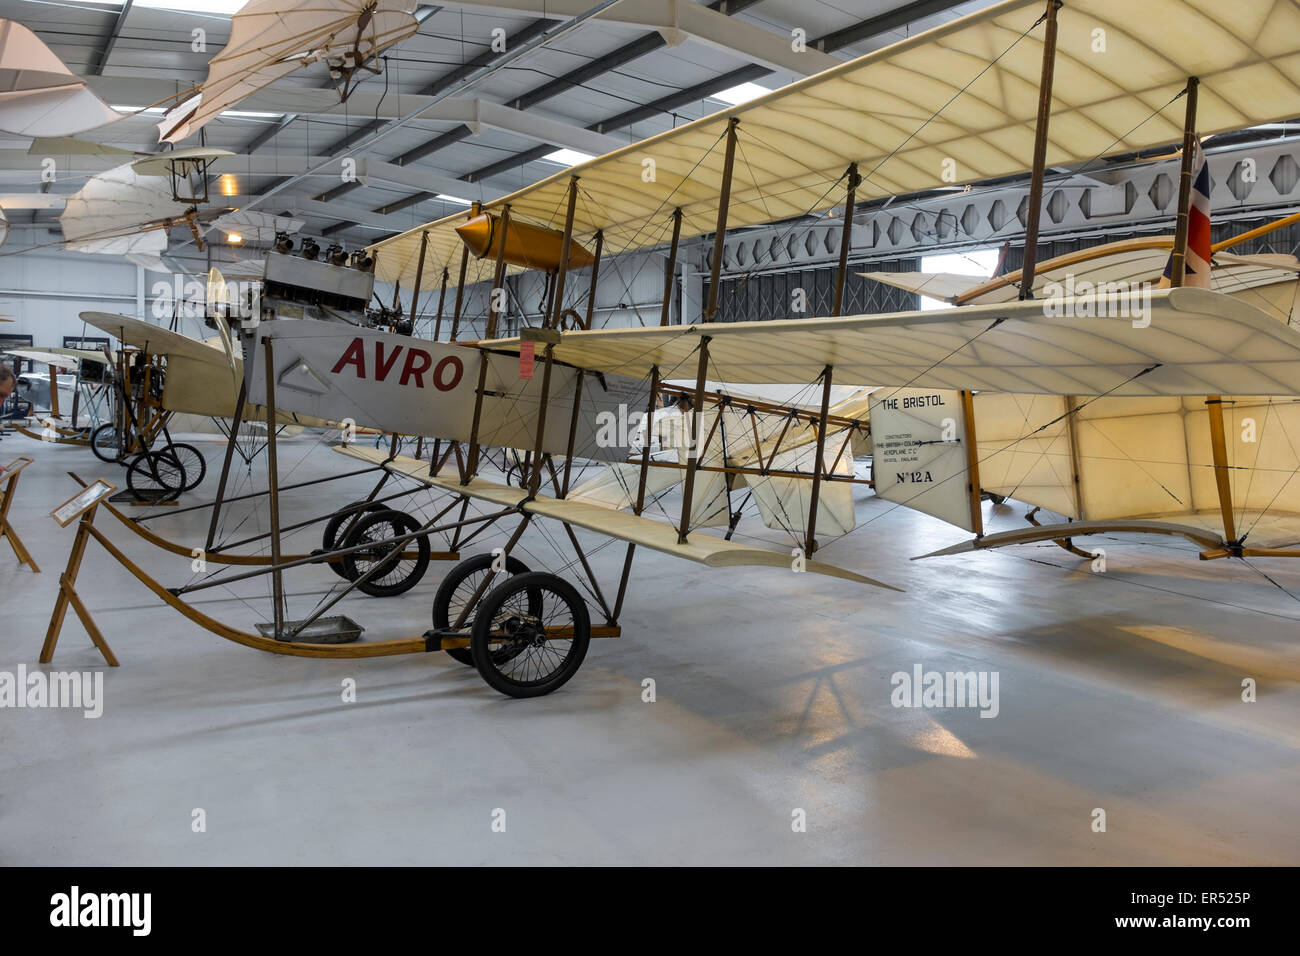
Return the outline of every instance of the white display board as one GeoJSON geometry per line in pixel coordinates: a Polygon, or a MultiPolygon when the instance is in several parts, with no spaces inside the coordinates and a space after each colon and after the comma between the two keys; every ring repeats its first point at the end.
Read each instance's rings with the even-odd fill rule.
{"type": "Polygon", "coordinates": [[[909,388],[905,389],[882,389],[871,397],[870,414],[873,443],[873,474],[877,496],[928,514],[972,532],[966,437],[960,391],[909,388]]]}

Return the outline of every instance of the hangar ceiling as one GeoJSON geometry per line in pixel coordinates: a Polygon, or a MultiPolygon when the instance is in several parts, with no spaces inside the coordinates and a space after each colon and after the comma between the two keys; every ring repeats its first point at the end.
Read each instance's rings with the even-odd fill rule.
{"type": "MultiPolygon", "coordinates": [[[[234,151],[213,183],[215,197],[305,219],[305,232],[355,247],[463,208],[457,201],[494,197],[543,178],[564,165],[564,149],[592,155],[663,131],[728,105],[719,95],[748,83],[771,89],[988,5],[947,0],[716,0],[706,5],[680,0],[626,0],[463,90],[458,88],[471,73],[500,57],[500,38],[510,51],[590,8],[592,0],[460,0],[415,8],[420,32],[385,53],[383,75],[366,77],[346,103],[339,103],[323,63],[307,67],[244,100],[180,146],[208,145],[234,151]],[[294,178],[343,155],[390,121],[418,111],[421,101],[455,91],[359,155],[356,181],[344,181],[340,161],[309,177],[294,178]],[[809,40],[807,53],[791,50],[796,29],[809,40]]],[[[26,24],[114,107],[140,109],[203,81],[208,61],[227,41],[235,0],[0,0],[0,15],[26,24]]],[[[44,182],[29,139],[0,134],[0,191],[72,193],[92,174],[122,161],[109,156],[55,154],[56,181],[44,182]]],[[[81,137],[126,150],[157,150],[158,109],[134,115],[81,137]]],[[[57,228],[56,209],[13,213],[12,220],[57,228]]]]}

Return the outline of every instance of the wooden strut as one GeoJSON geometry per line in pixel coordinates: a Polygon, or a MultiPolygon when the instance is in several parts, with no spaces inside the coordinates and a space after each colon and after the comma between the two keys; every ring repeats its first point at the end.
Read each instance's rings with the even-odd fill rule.
{"type": "Polygon", "coordinates": [[[672,216],[673,224],[672,236],[665,268],[664,290],[661,311],[661,327],[669,325],[671,299],[675,284],[675,276],[683,215],[682,210],[680,206],[674,209],[672,216]]]}
{"type": "Polygon", "coordinates": [[[428,233],[425,229],[421,234],[421,241],[417,264],[416,275],[412,295],[409,317],[411,328],[410,334],[414,335],[419,296],[420,296],[423,276],[428,239],[428,233]]]}
{"type": "Polygon", "coordinates": [[[727,130],[724,164],[719,199],[719,206],[711,261],[710,286],[704,318],[706,322],[713,322],[718,306],[719,284],[732,184],[739,118],[732,117],[729,122],[727,130]]]}
{"type": "Polygon", "coordinates": [[[1043,47],[1033,158],[1026,221],[1025,248],[1019,297],[1022,301],[1032,299],[1037,257],[1037,245],[1041,213],[1043,187],[1050,118],[1058,26],[1057,13],[1063,0],[1048,0],[1045,16],[1046,24],[1043,47]]]}
{"type": "MultiPolygon", "coordinates": [[[[479,370],[475,394],[475,403],[472,416],[471,429],[467,459],[463,466],[461,474],[461,484],[466,486],[476,473],[480,454],[480,445],[479,436],[489,357],[487,351],[479,350],[479,370]]],[[[456,455],[459,461],[459,450],[456,455]]]]}
{"type": "Polygon", "coordinates": [[[453,312],[453,317],[449,341],[456,341],[458,336],[463,303],[469,253],[467,245],[462,250],[458,282],[453,312]]]}
{"type": "Polygon", "coordinates": [[[847,263],[851,243],[856,191],[861,182],[858,164],[855,162],[850,164],[847,171],[847,191],[836,281],[831,316],[838,316],[842,314],[843,295],[847,276],[847,263]]]}
{"type": "Polygon", "coordinates": [[[702,451],[699,446],[701,413],[706,378],[710,337],[704,335],[700,341],[694,405],[691,411],[691,429],[689,450],[684,484],[682,509],[678,531],[678,544],[686,543],[688,534],[696,472],[698,471],[702,451]]]}
{"type": "Polygon", "coordinates": [[[247,392],[246,381],[241,381],[236,403],[235,411],[224,455],[223,463],[204,548],[205,552],[211,550],[215,540],[229,476],[237,443],[238,431],[242,424],[247,392]]]}
{"type": "Polygon", "coordinates": [[[982,494],[979,471],[979,463],[972,392],[963,389],[960,394],[965,436],[964,434],[969,484],[968,489],[972,530],[977,539],[983,536],[983,530],[981,500],[982,494]]]}
{"type": "Polygon", "coordinates": [[[564,295],[571,251],[579,178],[573,175],[569,182],[566,215],[561,245],[561,256],[555,284],[550,312],[544,325],[549,328],[559,328],[561,314],[564,309],[564,295]]]}
{"type": "Polygon", "coordinates": [[[593,329],[597,289],[600,267],[603,253],[604,237],[603,230],[598,230],[595,235],[595,245],[591,276],[589,286],[586,313],[583,329],[588,330],[593,329]]]}
{"type": "Polygon", "coordinates": [[[544,353],[543,377],[538,407],[538,421],[536,431],[533,466],[528,485],[528,500],[535,499],[540,486],[547,415],[553,363],[553,344],[547,343],[544,353]]]}
{"type": "Polygon", "coordinates": [[[804,554],[810,556],[818,549],[815,537],[820,488],[824,466],[825,439],[827,430],[826,421],[829,408],[834,366],[828,365],[823,369],[823,388],[820,418],[817,428],[816,450],[813,466],[813,473],[804,554]]]}
{"type": "Polygon", "coordinates": [[[440,333],[444,310],[446,294],[449,278],[449,270],[444,267],[441,279],[441,286],[438,305],[435,322],[435,326],[433,340],[436,341],[440,339],[440,333]]]}
{"type": "Polygon", "coordinates": [[[8,518],[9,511],[15,497],[22,469],[32,463],[34,459],[23,457],[16,460],[24,463],[6,474],[3,485],[0,489],[0,537],[8,540],[20,564],[26,564],[36,573],[40,573],[40,569],[27,550],[8,518]]]}
{"type": "Polygon", "coordinates": [[[489,340],[496,338],[500,311],[497,307],[498,295],[504,291],[504,282],[506,265],[505,254],[510,223],[511,206],[507,204],[503,207],[500,219],[501,240],[495,265],[492,284],[489,293],[489,315],[484,337],[489,340]]]}
{"type": "Polygon", "coordinates": [[[563,476],[563,482],[557,487],[557,498],[566,498],[570,488],[571,474],[571,469],[575,448],[585,374],[585,370],[579,369],[576,376],[573,404],[567,444],[563,476]]]}
{"type": "Polygon", "coordinates": [[[1173,249],[1170,260],[1170,286],[1174,288],[1182,287],[1185,279],[1186,253],[1188,240],[1192,182],[1192,165],[1196,143],[1195,129],[1198,103],[1199,79],[1193,76],[1187,79],[1184,129],[1181,161],[1176,225],[1173,249]]]}
{"type": "Polygon", "coordinates": [[[1220,396],[1212,395],[1205,399],[1209,421],[1214,473],[1224,531],[1225,542],[1229,551],[1240,545],[1236,532],[1233,510],[1232,493],[1224,423],[1222,410],[1223,400],[1220,396]]]}

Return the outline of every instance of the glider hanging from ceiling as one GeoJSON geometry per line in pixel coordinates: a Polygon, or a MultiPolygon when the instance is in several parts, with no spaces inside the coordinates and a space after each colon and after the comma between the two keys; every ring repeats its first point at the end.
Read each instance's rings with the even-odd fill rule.
{"type": "Polygon", "coordinates": [[[325,62],[341,99],[346,100],[354,87],[357,72],[379,73],[373,61],[380,51],[414,34],[420,25],[412,14],[415,0],[251,0],[232,19],[231,39],[225,48],[210,61],[207,80],[194,94],[169,111],[158,125],[160,142],[175,143],[191,135],[224,110],[279,79],[317,62],[325,62]]]}
{"type": "MultiPolygon", "coordinates": [[[[167,171],[167,163],[162,161],[176,154],[143,157],[91,177],[79,191],[67,199],[60,221],[67,248],[72,251],[145,257],[152,264],[167,247],[169,228],[175,225],[189,225],[199,249],[203,248],[199,225],[200,214],[196,203],[178,199],[167,171]]],[[[215,158],[231,154],[222,150],[183,150],[186,161],[215,158]]]]}
{"type": "Polygon", "coordinates": [[[78,77],[28,28],[11,20],[0,19],[0,131],[27,136],[66,136],[96,128],[120,119],[121,115],[106,104],[78,77]]]}

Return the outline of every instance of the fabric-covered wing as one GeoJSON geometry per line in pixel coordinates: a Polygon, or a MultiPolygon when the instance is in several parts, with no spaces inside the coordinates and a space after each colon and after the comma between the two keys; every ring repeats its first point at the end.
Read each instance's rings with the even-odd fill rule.
{"type": "MultiPolygon", "coordinates": [[[[852,161],[865,173],[857,201],[928,191],[946,185],[939,172],[952,163],[958,184],[1025,172],[1032,153],[1043,45],[1042,0],[1007,0],[758,98],[586,162],[486,204],[490,212],[509,204],[514,219],[561,228],[570,175],[581,177],[574,236],[582,243],[602,229],[607,253],[664,244],[673,207],[683,208],[682,239],[715,231],[728,123],[735,117],[743,159],[734,165],[728,228],[765,224],[831,208],[844,199],[840,181],[852,161]],[[647,159],[655,160],[653,182],[644,180],[647,159]]],[[[1061,7],[1051,127],[1046,159],[1048,167],[1093,160],[1099,149],[1124,153],[1181,140],[1182,110],[1173,105],[1190,75],[1200,78],[1198,125],[1202,135],[1300,116],[1300,0],[1234,0],[1230,17],[1209,0],[1090,0],[1061,7]],[[1106,36],[1106,53],[1093,51],[1098,34],[1106,36]]],[[[423,231],[430,235],[422,288],[432,288],[445,267],[455,276],[461,250],[453,231],[464,217],[445,218],[377,244],[379,279],[413,286],[423,231]]]]}
{"type": "Polygon", "coordinates": [[[199,92],[171,110],[158,125],[160,142],[175,143],[197,132],[208,121],[253,93],[311,63],[336,58],[357,47],[367,57],[415,33],[420,23],[409,13],[414,5],[403,0],[379,0],[372,10],[365,0],[251,0],[233,17],[230,42],[209,64],[209,75],[199,92]],[[358,41],[359,20],[364,17],[366,21],[358,41]]]}
{"type": "Polygon", "coordinates": [[[38,137],[73,135],[120,119],[122,115],[101,100],[26,26],[11,20],[0,19],[0,130],[19,135],[38,137]]]}
{"type": "MultiPolygon", "coordinates": [[[[711,567],[763,566],[791,570],[791,559],[787,553],[751,547],[701,532],[692,533],[685,544],[678,542],[677,529],[665,523],[616,511],[590,502],[552,498],[541,494],[529,502],[522,490],[475,477],[466,485],[461,485],[456,474],[428,476],[428,462],[401,456],[389,460],[386,450],[347,445],[335,446],[335,450],[354,458],[374,463],[439,489],[505,507],[518,507],[524,512],[555,519],[592,531],[711,567]]],[[[806,571],[894,590],[898,589],[860,574],[819,561],[806,560],[806,571]]]]}
{"type": "MultiPolygon", "coordinates": [[[[1035,394],[1124,396],[1234,394],[1287,396],[1300,394],[1300,333],[1235,297],[1202,289],[1184,288],[1151,292],[1148,298],[1105,303],[1094,296],[1057,302],[1031,301],[874,316],[570,332],[554,348],[555,359],[586,369],[646,377],[657,364],[665,378],[695,365],[700,339],[709,337],[710,374],[734,383],[814,382],[828,364],[833,366],[836,383],[980,390],[1035,394]],[[1149,305],[1149,325],[1133,317],[1149,305]],[[1095,317],[1103,305],[1120,316],[1095,317]]],[[[518,339],[490,343],[492,348],[518,350],[518,339]]]]}

